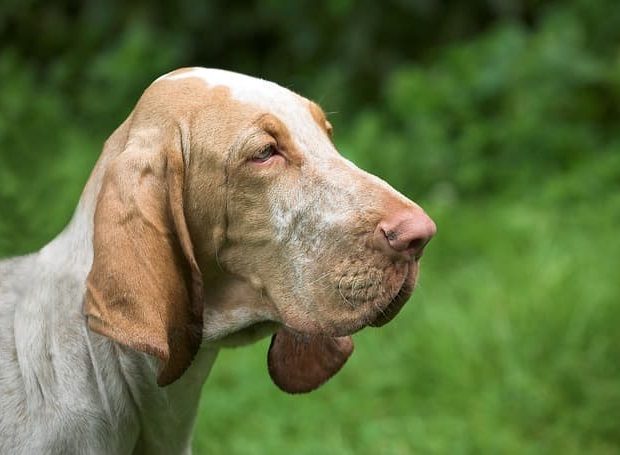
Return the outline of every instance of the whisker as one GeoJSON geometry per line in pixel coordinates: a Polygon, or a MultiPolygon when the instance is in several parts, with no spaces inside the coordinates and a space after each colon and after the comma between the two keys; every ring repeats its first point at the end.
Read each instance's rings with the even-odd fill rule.
{"type": "Polygon", "coordinates": [[[219,258],[218,252],[218,248],[216,246],[215,251],[215,258],[216,264],[221,271],[224,271],[220,263],[219,258]]]}
{"type": "Polygon", "coordinates": [[[355,305],[350,302],[344,295],[341,290],[341,283],[344,278],[345,277],[341,277],[341,279],[339,280],[337,288],[340,295],[345,302],[346,303],[352,308],[355,308],[355,305]]]}
{"type": "Polygon", "coordinates": [[[312,285],[316,283],[324,278],[330,274],[330,272],[328,271],[317,278],[308,283],[308,285],[312,285]]]}
{"type": "Polygon", "coordinates": [[[386,316],[386,314],[385,309],[382,309],[378,304],[376,300],[373,300],[373,303],[375,307],[379,312],[381,315],[382,316],[386,316]]]}
{"type": "MultiPolygon", "coordinates": [[[[382,308],[378,305],[377,300],[379,299],[374,299],[373,302],[375,307],[379,312],[381,315],[382,316],[386,316],[386,310],[389,305],[389,302],[388,305],[387,304],[386,308],[382,308]]],[[[383,299],[385,293],[383,291],[381,294],[383,299]]]]}
{"type": "Polygon", "coordinates": [[[359,299],[363,300],[365,287],[363,286],[365,283],[363,279],[359,278],[353,281],[352,292],[352,296],[359,299]]]}

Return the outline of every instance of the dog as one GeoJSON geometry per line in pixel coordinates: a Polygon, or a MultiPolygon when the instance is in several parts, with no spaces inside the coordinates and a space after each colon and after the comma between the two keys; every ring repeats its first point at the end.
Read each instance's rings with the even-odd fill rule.
{"type": "Polygon", "coordinates": [[[339,155],[332,141],[332,127],[317,104],[273,83],[220,69],[184,68],[160,77],[146,89],[133,111],[108,140],[84,190],[73,217],[65,231],[35,254],[0,261],[0,454],[174,454],[191,452],[191,434],[202,386],[221,346],[246,344],[271,334],[267,369],[276,386],[289,393],[304,393],[319,387],[340,369],[353,350],[351,334],[367,326],[381,326],[393,318],[413,292],[424,247],[437,231],[434,223],[418,205],[339,155]]]}

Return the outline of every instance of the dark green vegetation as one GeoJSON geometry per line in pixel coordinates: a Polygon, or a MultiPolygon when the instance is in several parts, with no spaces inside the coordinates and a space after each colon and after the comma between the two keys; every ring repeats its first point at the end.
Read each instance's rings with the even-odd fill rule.
{"type": "Polygon", "coordinates": [[[224,67],[274,80],[319,101],[331,115],[342,152],[422,204],[436,220],[440,230],[424,257],[420,288],[395,322],[379,330],[369,329],[356,336],[357,350],[348,365],[328,386],[308,396],[288,397],[271,386],[265,368],[266,341],[250,348],[223,352],[204,391],[195,444],[196,452],[236,454],[583,453],[611,454],[620,452],[620,4],[616,0],[524,1],[335,1],[326,3],[273,1],[249,3],[181,1],[167,9],[153,10],[146,3],[96,2],[25,2],[12,0],[0,8],[0,255],[20,254],[40,247],[65,225],[106,136],[123,120],[142,90],[155,77],[175,67],[193,65],[224,67]]]}

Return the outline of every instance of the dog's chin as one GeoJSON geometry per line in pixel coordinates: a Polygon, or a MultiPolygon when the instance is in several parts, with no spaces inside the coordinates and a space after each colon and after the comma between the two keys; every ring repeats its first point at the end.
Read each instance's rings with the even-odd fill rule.
{"type": "Polygon", "coordinates": [[[392,298],[384,309],[378,313],[374,320],[367,325],[372,327],[380,327],[388,323],[393,319],[394,319],[411,296],[414,287],[405,282],[403,286],[393,298],[392,298]]]}
{"type": "Polygon", "coordinates": [[[374,317],[369,323],[368,325],[372,327],[380,327],[385,325],[395,318],[400,311],[411,296],[415,287],[415,283],[417,278],[418,268],[418,262],[414,261],[409,265],[402,284],[398,290],[389,298],[384,306],[380,306],[374,317]]]}

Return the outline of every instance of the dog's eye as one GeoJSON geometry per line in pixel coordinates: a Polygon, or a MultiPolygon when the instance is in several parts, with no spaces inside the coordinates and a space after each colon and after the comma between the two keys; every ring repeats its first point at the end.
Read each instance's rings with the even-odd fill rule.
{"type": "Polygon", "coordinates": [[[275,145],[270,144],[252,157],[252,161],[258,163],[263,163],[267,161],[271,158],[278,153],[275,145]]]}

